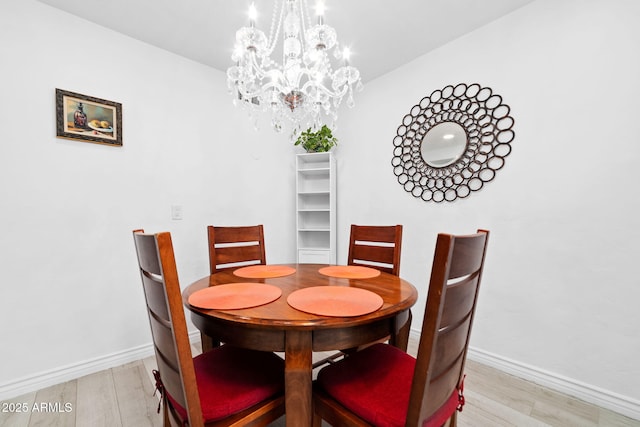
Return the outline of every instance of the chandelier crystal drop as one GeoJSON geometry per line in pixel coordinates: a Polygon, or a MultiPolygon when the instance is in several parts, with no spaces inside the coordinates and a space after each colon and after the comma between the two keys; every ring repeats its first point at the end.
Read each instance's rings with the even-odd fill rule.
{"type": "Polygon", "coordinates": [[[232,56],[234,64],[227,71],[229,89],[234,96],[234,104],[241,105],[248,110],[250,117],[257,122],[258,113],[266,111],[271,114],[271,125],[277,132],[291,124],[293,140],[303,130],[309,127],[319,128],[323,123],[335,128],[338,109],[346,95],[348,108],[354,106],[353,91],[363,89],[359,70],[349,64],[350,49],[340,50],[336,30],[324,23],[324,5],[320,0],[316,5],[317,24],[311,25],[306,0],[276,0],[269,36],[256,27],[257,12],[253,3],[249,11],[249,26],[240,28],[236,33],[235,47],[232,56]],[[282,35],[282,62],[278,63],[271,58],[282,35]],[[336,68],[332,65],[332,58],[340,65],[336,68]]]}

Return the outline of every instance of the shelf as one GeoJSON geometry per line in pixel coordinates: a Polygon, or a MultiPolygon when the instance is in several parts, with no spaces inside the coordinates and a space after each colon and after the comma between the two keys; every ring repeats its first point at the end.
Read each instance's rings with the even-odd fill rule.
{"type": "Polygon", "coordinates": [[[320,211],[312,210],[298,211],[298,216],[297,218],[299,231],[315,231],[317,230],[330,231],[331,218],[329,209],[320,211]]]}
{"type": "Polygon", "coordinates": [[[323,169],[328,171],[331,167],[331,161],[332,157],[330,153],[310,153],[306,154],[301,154],[297,156],[297,167],[298,171],[314,169],[323,169]]]}
{"type": "Polygon", "coordinates": [[[319,193],[299,193],[297,199],[297,203],[298,211],[331,211],[331,194],[326,192],[319,193]]]}
{"type": "Polygon", "coordinates": [[[303,263],[310,262],[336,264],[335,230],[336,218],[336,192],[335,163],[332,153],[308,153],[296,155],[296,218],[297,250],[298,262],[303,263]]]}
{"type": "Polygon", "coordinates": [[[331,248],[299,248],[298,253],[298,262],[301,263],[326,264],[335,264],[335,260],[333,258],[331,248]]]}
{"type": "Polygon", "coordinates": [[[327,173],[319,174],[313,173],[315,174],[306,174],[298,180],[298,193],[316,193],[321,192],[330,193],[331,191],[330,184],[330,175],[327,173]]]}
{"type": "Polygon", "coordinates": [[[319,232],[309,231],[308,230],[302,231],[298,230],[298,249],[304,248],[307,249],[331,249],[332,247],[331,242],[335,239],[331,240],[331,233],[327,230],[319,232]]]}
{"type": "Polygon", "coordinates": [[[303,175],[321,175],[325,176],[329,174],[330,169],[328,168],[311,168],[307,169],[301,169],[297,172],[303,175]]]}

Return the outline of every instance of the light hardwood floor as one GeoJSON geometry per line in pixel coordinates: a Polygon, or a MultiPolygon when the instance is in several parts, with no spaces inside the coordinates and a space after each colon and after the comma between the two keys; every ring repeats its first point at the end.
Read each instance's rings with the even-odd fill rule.
{"type": "MultiPolygon", "coordinates": [[[[154,395],[151,371],[155,366],[155,359],[151,357],[97,373],[22,396],[0,403],[0,427],[33,427],[40,426],[73,427],[129,427],[161,426],[161,416],[157,414],[158,400],[154,395]],[[27,409],[21,413],[18,409],[27,409]]],[[[534,426],[575,426],[579,427],[598,426],[614,427],[629,426],[640,426],[640,422],[542,387],[472,361],[467,362],[465,389],[466,405],[458,417],[459,427],[534,426]]],[[[285,427],[284,418],[274,422],[272,427],[285,427]]],[[[411,342],[409,352],[415,355],[415,342],[411,342]]],[[[194,355],[200,351],[194,345],[194,355]]]]}

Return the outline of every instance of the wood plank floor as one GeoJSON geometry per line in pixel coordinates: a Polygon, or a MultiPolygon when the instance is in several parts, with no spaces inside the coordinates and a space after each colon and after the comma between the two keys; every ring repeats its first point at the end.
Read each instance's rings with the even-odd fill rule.
{"type": "MultiPolygon", "coordinates": [[[[155,358],[148,358],[24,395],[0,403],[0,427],[34,427],[39,426],[72,427],[153,427],[162,425],[161,416],[157,413],[158,399],[154,395],[151,371],[155,366],[155,358]]],[[[613,427],[640,426],[640,422],[517,378],[481,364],[469,361],[467,365],[467,377],[465,383],[466,404],[463,412],[459,414],[458,423],[460,427],[533,426],[575,426],[579,427],[600,426],[613,427]]],[[[272,427],[284,427],[284,417],[274,422],[272,427]]],[[[415,342],[411,342],[409,352],[415,355],[415,342]]],[[[194,345],[194,355],[200,351],[194,345]]]]}

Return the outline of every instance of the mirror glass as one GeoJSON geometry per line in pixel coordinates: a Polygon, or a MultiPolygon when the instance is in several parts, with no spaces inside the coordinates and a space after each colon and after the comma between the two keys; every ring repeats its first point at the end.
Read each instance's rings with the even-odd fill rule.
{"type": "Polygon", "coordinates": [[[452,122],[442,122],[430,128],[423,138],[421,145],[421,154],[425,162],[430,166],[438,168],[448,166],[456,162],[462,155],[465,151],[467,144],[467,135],[465,129],[459,124],[452,122]]]}

